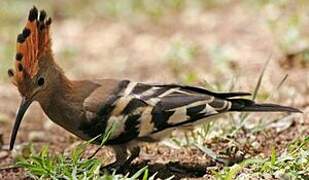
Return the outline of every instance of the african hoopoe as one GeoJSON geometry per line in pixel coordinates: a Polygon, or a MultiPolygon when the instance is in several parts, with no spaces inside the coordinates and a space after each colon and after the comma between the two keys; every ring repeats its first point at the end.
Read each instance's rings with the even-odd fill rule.
{"type": "Polygon", "coordinates": [[[214,115],[231,111],[274,111],[301,112],[295,108],[271,104],[257,104],[250,100],[237,97],[250,95],[250,93],[237,92],[225,93],[217,93],[198,87],[170,84],[149,84],[139,83],[127,80],[104,79],[100,80],[69,80],[65,75],[60,67],[55,63],[51,47],[50,27],[52,20],[46,17],[46,13],[43,9],[39,14],[34,6],[30,11],[26,26],[17,38],[17,51],[15,59],[15,72],[11,68],[8,73],[13,83],[18,89],[22,97],[21,102],[11,136],[10,149],[13,148],[19,126],[25,112],[33,101],[38,101],[43,110],[52,121],[84,140],[89,140],[103,133],[114,124],[117,126],[106,143],[114,148],[116,155],[116,164],[123,164],[127,158],[127,150],[133,142],[152,140],[158,140],[155,135],[161,132],[195,123],[214,115]]]}

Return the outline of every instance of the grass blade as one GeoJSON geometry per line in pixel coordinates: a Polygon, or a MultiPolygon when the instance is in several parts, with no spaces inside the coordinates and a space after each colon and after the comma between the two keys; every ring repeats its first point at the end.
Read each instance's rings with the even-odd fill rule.
{"type": "Polygon", "coordinates": [[[267,67],[271,59],[272,55],[270,55],[263,67],[262,71],[258,79],[253,95],[252,100],[254,101],[256,98],[261,85],[262,81],[263,78],[267,67]]]}

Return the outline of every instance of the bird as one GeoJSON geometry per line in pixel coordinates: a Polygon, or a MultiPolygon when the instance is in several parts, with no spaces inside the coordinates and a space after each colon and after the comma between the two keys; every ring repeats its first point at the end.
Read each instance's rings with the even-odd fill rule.
{"type": "MultiPolygon", "coordinates": [[[[99,136],[115,125],[116,126],[104,144],[115,150],[116,162],[111,163],[112,167],[118,167],[139,156],[138,143],[143,142],[156,142],[167,136],[164,132],[197,123],[201,123],[213,116],[229,112],[286,112],[293,113],[301,111],[296,108],[268,103],[260,104],[243,97],[252,95],[246,92],[230,92],[224,93],[214,92],[201,87],[177,84],[162,84],[137,82],[128,80],[110,79],[78,80],[72,80],[67,77],[61,67],[56,63],[52,49],[52,39],[49,31],[53,20],[47,14],[45,10],[38,10],[35,6],[30,9],[26,25],[22,31],[17,37],[17,44],[14,67],[8,70],[8,75],[11,81],[17,88],[21,96],[21,101],[12,130],[9,149],[13,149],[18,130],[24,115],[32,102],[37,101],[45,113],[53,122],[83,140],[88,141],[99,136]]],[[[91,143],[100,144],[99,138],[91,143]]]]}

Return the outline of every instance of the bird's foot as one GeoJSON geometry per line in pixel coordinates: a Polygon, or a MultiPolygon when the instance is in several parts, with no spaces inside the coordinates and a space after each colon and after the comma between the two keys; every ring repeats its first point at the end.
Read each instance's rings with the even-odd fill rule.
{"type": "Polygon", "coordinates": [[[115,162],[108,165],[102,168],[108,170],[110,172],[114,172],[114,171],[118,173],[124,173],[125,171],[130,165],[133,160],[139,156],[140,151],[140,147],[134,147],[131,152],[131,154],[127,160],[123,161],[118,161],[116,160],[115,162]]]}
{"type": "Polygon", "coordinates": [[[116,161],[117,162],[114,162],[103,167],[102,169],[103,169],[111,173],[114,172],[120,173],[123,172],[124,168],[123,170],[124,166],[122,164],[116,161]]]}

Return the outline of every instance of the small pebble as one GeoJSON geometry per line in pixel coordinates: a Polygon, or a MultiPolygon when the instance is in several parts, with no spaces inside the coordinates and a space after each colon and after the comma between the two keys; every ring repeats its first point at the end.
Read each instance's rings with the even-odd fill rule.
{"type": "Polygon", "coordinates": [[[256,140],[256,136],[254,135],[250,135],[249,138],[249,142],[252,142],[256,140]]]}
{"type": "Polygon", "coordinates": [[[6,159],[4,158],[8,157],[9,153],[6,151],[0,151],[0,159],[6,159]]]}
{"type": "Polygon", "coordinates": [[[245,138],[240,138],[236,140],[241,144],[246,144],[247,143],[247,139],[245,138]]]}
{"type": "Polygon", "coordinates": [[[275,171],[273,175],[276,177],[274,178],[283,179],[284,179],[284,171],[282,170],[278,170],[276,171],[275,171]]]}
{"type": "Polygon", "coordinates": [[[29,133],[28,137],[30,141],[34,142],[38,142],[47,141],[47,139],[46,132],[40,131],[33,131],[29,133]]]}
{"type": "Polygon", "coordinates": [[[264,179],[270,180],[273,179],[272,175],[268,173],[264,173],[262,176],[263,180],[264,179]]]}
{"type": "Polygon", "coordinates": [[[261,144],[256,141],[251,144],[254,149],[257,150],[261,147],[261,144]]]}

